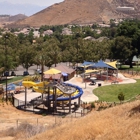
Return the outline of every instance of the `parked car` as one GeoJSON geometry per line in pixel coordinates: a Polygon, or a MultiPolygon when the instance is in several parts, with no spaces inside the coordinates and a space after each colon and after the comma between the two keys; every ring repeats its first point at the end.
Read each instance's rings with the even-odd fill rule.
{"type": "Polygon", "coordinates": [[[4,74],[4,76],[9,76],[9,71],[5,71],[4,74]]]}
{"type": "Polygon", "coordinates": [[[23,76],[25,76],[29,75],[29,72],[28,71],[24,71],[23,74],[23,76]]]}
{"type": "Polygon", "coordinates": [[[16,76],[15,72],[13,70],[11,73],[11,76],[16,76]]]}
{"type": "Polygon", "coordinates": [[[41,69],[37,69],[36,71],[38,74],[42,74],[42,73],[41,69]]]}

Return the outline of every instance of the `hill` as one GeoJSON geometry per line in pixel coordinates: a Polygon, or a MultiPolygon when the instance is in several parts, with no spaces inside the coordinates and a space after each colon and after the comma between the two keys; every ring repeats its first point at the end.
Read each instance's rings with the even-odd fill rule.
{"type": "Polygon", "coordinates": [[[60,126],[55,127],[43,133],[31,138],[30,140],[40,140],[38,139],[45,140],[47,139],[52,140],[58,140],[56,139],[63,140],[133,140],[138,140],[140,137],[140,133],[139,135],[140,129],[140,117],[139,119],[140,113],[140,100],[138,100],[134,102],[121,105],[102,111],[96,112],[94,111],[88,115],[75,121],[69,122],[71,123],[66,123],[60,126]]]}
{"type": "Polygon", "coordinates": [[[13,16],[7,15],[0,15],[0,22],[1,26],[4,25],[15,22],[19,20],[23,20],[23,19],[27,18],[27,16],[22,14],[18,14],[13,16]]]}
{"type": "Polygon", "coordinates": [[[51,6],[29,17],[24,20],[17,22],[14,24],[9,26],[30,26],[39,27],[42,25],[54,25],[73,24],[92,24],[96,22],[96,23],[109,22],[111,18],[112,19],[128,18],[137,17],[138,17],[140,12],[139,10],[140,6],[140,0],[99,0],[73,0],[65,0],[64,2],[58,3],[51,6]],[[118,5],[119,6],[129,6],[134,7],[135,10],[121,10],[123,11],[117,10],[118,5]]]}

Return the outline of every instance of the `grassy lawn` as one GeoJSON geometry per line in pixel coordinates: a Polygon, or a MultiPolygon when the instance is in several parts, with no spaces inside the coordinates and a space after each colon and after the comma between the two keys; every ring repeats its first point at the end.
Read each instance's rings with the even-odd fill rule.
{"type": "MultiPolygon", "coordinates": [[[[10,79],[7,80],[8,83],[11,83],[16,81],[21,80],[25,77],[23,76],[15,76],[14,78],[10,79]]],[[[1,84],[5,85],[6,84],[6,80],[1,80],[0,83],[1,84]]]]}
{"type": "Polygon", "coordinates": [[[121,65],[121,69],[119,66],[118,69],[121,70],[127,70],[140,71],[140,65],[138,66],[133,66],[133,68],[129,68],[129,65],[121,65]]]}
{"type": "Polygon", "coordinates": [[[125,96],[125,100],[128,100],[137,95],[140,94],[140,80],[139,81],[138,79],[136,83],[126,84],[115,84],[107,86],[104,86],[97,88],[93,91],[96,96],[98,96],[100,101],[116,102],[119,102],[118,95],[119,93],[123,93],[125,96]]]}

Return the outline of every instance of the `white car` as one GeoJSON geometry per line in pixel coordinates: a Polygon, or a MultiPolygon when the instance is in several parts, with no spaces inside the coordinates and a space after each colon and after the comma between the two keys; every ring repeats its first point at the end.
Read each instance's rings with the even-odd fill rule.
{"type": "Polygon", "coordinates": [[[42,73],[41,69],[37,69],[36,72],[40,74],[42,74],[42,73]]]}

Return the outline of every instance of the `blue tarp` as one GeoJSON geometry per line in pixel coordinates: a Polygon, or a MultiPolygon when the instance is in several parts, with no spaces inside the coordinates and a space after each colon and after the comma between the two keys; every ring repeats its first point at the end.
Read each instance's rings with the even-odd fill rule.
{"type": "MultiPolygon", "coordinates": [[[[7,85],[7,91],[15,90],[16,85],[14,84],[11,84],[7,85]]],[[[6,88],[5,89],[6,91],[6,88]]]]}

